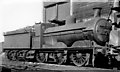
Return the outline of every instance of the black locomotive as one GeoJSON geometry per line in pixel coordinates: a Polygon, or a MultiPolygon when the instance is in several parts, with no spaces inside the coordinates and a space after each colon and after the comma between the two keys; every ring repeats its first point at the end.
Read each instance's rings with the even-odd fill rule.
{"type": "MultiPolygon", "coordinates": [[[[97,67],[106,67],[104,68],[111,67],[119,67],[120,56],[119,45],[120,42],[119,37],[120,32],[119,27],[119,21],[114,21],[109,17],[113,15],[113,19],[119,19],[119,6],[117,5],[118,7],[113,6],[113,7],[110,12],[108,18],[105,18],[101,17],[101,12],[102,8],[98,7],[94,8],[94,18],[93,16],[90,20],[84,21],[82,21],[77,23],[74,15],[69,16],[66,20],[59,20],[57,15],[56,18],[52,20],[49,20],[49,22],[43,23],[36,23],[35,25],[13,31],[11,31],[4,33],[5,40],[4,43],[4,51],[5,51],[8,58],[9,59],[15,61],[15,60],[20,61],[22,60],[23,61],[33,60],[34,59],[35,61],[44,63],[45,62],[54,62],[58,64],[69,63],[67,62],[75,64],[77,66],[86,66],[91,65],[97,67]],[[114,10],[115,12],[115,13],[113,12],[114,10]]],[[[45,7],[46,8],[48,8],[50,6],[56,6],[57,10],[58,10],[58,7],[57,6],[60,4],[67,3],[65,2],[57,2],[45,7]]]]}

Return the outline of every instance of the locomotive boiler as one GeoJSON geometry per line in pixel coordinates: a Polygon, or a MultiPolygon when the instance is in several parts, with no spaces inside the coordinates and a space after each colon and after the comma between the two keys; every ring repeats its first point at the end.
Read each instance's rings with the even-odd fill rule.
{"type": "MultiPolygon", "coordinates": [[[[83,21],[78,23],[76,23],[76,18],[73,14],[73,16],[69,16],[65,21],[58,20],[57,18],[54,19],[49,21],[49,23],[36,23],[35,25],[21,29],[20,29],[13,31],[7,32],[4,34],[5,38],[4,47],[4,51],[5,51],[8,58],[8,59],[13,60],[23,61],[34,60],[38,62],[43,62],[41,63],[48,62],[54,62],[58,64],[68,63],[72,63],[78,66],[82,66],[93,65],[94,67],[95,56],[94,56],[96,51],[100,49],[101,50],[108,48],[107,49],[111,48],[110,46],[109,48],[110,34],[110,33],[112,29],[112,23],[110,19],[104,18],[101,17],[101,9],[100,7],[96,7],[95,9],[94,7],[95,14],[94,12],[94,17],[87,21],[83,21]]],[[[59,6],[56,4],[61,4],[64,2],[59,2],[54,4],[54,5],[59,6]]]]}

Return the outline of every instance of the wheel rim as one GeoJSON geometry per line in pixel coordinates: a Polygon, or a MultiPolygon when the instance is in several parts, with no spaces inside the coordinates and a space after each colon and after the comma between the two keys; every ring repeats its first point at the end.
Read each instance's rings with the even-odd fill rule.
{"type": "Polygon", "coordinates": [[[87,63],[88,58],[88,54],[77,53],[75,54],[71,54],[71,56],[70,57],[74,65],[75,64],[77,66],[81,66],[85,65],[86,61],[87,63]]]}
{"type": "Polygon", "coordinates": [[[16,51],[12,50],[14,51],[10,51],[8,54],[8,59],[15,61],[16,59],[16,51]]]}
{"type": "Polygon", "coordinates": [[[63,64],[65,60],[63,54],[61,53],[57,53],[56,56],[56,60],[57,64],[63,64]]]}
{"type": "Polygon", "coordinates": [[[6,52],[7,59],[11,60],[10,57],[10,52],[12,51],[9,50],[7,51],[6,52]]]}
{"type": "Polygon", "coordinates": [[[36,56],[36,60],[41,63],[45,62],[45,53],[37,53],[36,56]]]}

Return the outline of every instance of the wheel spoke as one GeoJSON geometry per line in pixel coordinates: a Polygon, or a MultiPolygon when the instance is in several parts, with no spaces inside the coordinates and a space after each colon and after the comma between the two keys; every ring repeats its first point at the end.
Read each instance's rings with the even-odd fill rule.
{"type": "Polygon", "coordinates": [[[70,57],[73,63],[78,66],[82,66],[86,64],[84,63],[86,63],[88,58],[87,55],[88,54],[76,53],[75,54],[71,54],[71,56],[70,57]]]}
{"type": "Polygon", "coordinates": [[[45,53],[39,53],[39,51],[36,55],[36,59],[37,61],[42,63],[45,62],[45,53]]]}
{"type": "Polygon", "coordinates": [[[65,60],[63,54],[62,53],[58,53],[57,52],[56,57],[57,64],[63,64],[65,60]]]}
{"type": "Polygon", "coordinates": [[[8,52],[8,59],[15,61],[16,59],[16,51],[14,50],[12,50],[8,52]]]}
{"type": "Polygon", "coordinates": [[[22,61],[20,60],[25,60],[25,55],[26,51],[25,50],[21,50],[17,52],[17,60],[22,61]]]}

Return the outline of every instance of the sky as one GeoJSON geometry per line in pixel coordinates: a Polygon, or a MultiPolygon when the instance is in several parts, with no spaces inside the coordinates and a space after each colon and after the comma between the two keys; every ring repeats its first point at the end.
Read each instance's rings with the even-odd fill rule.
{"type": "Polygon", "coordinates": [[[37,22],[42,22],[43,16],[43,0],[0,0],[0,42],[4,41],[3,31],[4,32],[10,31],[14,30],[28,26],[32,26],[33,25],[37,22]]]}

